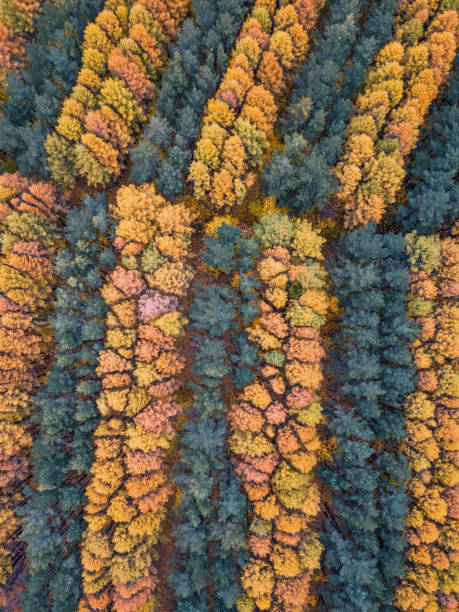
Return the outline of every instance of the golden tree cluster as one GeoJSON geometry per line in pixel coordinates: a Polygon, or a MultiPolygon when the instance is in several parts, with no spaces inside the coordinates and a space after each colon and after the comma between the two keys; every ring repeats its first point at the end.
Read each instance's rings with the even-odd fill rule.
{"type": "Polygon", "coordinates": [[[409,305],[411,317],[420,324],[420,334],[411,348],[418,375],[417,389],[405,401],[407,436],[404,447],[412,472],[408,490],[411,502],[407,519],[406,536],[408,544],[406,574],[396,594],[395,604],[402,610],[456,610],[459,604],[459,401],[458,370],[459,348],[459,309],[457,305],[459,294],[459,245],[457,231],[447,238],[417,236],[415,232],[407,236],[409,257],[411,264],[410,281],[411,291],[409,305]]]}
{"type": "Polygon", "coordinates": [[[166,45],[177,35],[179,25],[188,12],[190,5],[189,0],[139,0],[133,3],[122,0],[107,0],[103,10],[92,24],[88,25],[84,33],[82,67],[72,93],[64,102],[54,133],[48,136],[45,146],[48,154],[48,163],[53,179],[60,185],[73,185],[78,176],[83,177],[90,186],[106,186],[112,178],[116,178],[125,166],[127,154],[141,126],[147,119],[155,90],[155,85],[166,65],[167,59],[166,45]]]}
{"type": "Polygon", "coordinates": [[[323,417],[318,393],[323,379],[321,362],[324,356],[320,334],[328,306],[324,290],[325,274],[322,264],[321,246],[323,241],[307,221],[291,221],[281,214],[274,214],[263,218],[254,233],[263,251],[255,269],[261,285],[259,300],[259,315],[247,329],[250,339],[259,345],[264,363],[258,370],[256,380],[244,388],[240,398],[229,409],[230,434],[229,445],[235,460],[236,469],[252,507],[252,519],[249,529],[249,560],[242,574],[243,597],[238,601],[238,611],[243,612],[254,609],[298,612],[314,601],[310,586],[312,581],[318,577],[322,547],[315,522],[321,506],[320,492],[312,470],[316,465],[321,444],[317,428],[323,417]]]}
{"type": "Polygon", "coordinates": [[[100,353],[97,374],[101,377],[102,389],[97,401],[100,419],[94,434],[95,460],[91,470],[91,481],[86,490],[88,501],[85,510],[87,528],[83,537],[82,556],[84,598],[80,604],[80,611],[110,610],[129,612],[153,605],[157,580],[155,551],[168,505],[174,493],[164,463],[175,437],[173,422],[181,407],[176,396],[180,385],[177,378],[184,366],[180,343],[187,320],[181,313],[180,300],[186,293],[192,278],[187,259],[192,216],[182,204],[169,204],[149,185],[137,188],[130,186],[120,188],[112,212],[118,223],[114,244],[119,261],[101,292],[109,308],[106,323],[105,349],[100,353]]]}
{"type": "Polygon", "coordinates": [[[192,184],[195,197],[208,201],[215,210],[227,211],[242,201],[248,188],[254,183],[255,171],[259,168],[277,120],[279,99],[285,92],[295,68],[305,59],[308,48],[307,30],[313,28],[324,0],[317,0],[308,2],[296,0],[286,2],[278,9],[274,0],[257,0],[237,39],[225,73],[215,96],[208,101],[203,120],[203,126],[194,153],[188,179],[192,184]]]}
{"type": "Polygon", "coordinates": [[[343,156],[335,169],[340,186],[337,196],[344,210],[345,227],[351,228],[380,221],[389,205],[393,205],[406,173],[406,159],[417,143],[419,131],[429,107],[448,75],[456,52],[458,20],[456,11],[439,9],[439,2],[421,2],[417,1],[405,6],[393,39],[383,47],[376,57],[361,94],[357,97],[354,116],[349,123],[343,156]]]}

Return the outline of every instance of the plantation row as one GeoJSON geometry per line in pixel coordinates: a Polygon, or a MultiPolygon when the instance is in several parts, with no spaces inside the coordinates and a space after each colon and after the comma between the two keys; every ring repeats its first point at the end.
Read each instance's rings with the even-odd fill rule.
{"type": "Polygon", "coordinates": [[[45,145],[48,156],[48,163],[53,179],[63,185],[72,185],[78,175],[84,177],[90,185],[107,185],[110,179],[119,175],[135,134],[144,122],[155,91],[155,84],[164,67],[165,57],[165,47],[177,34],[177,28],[189,9],[189,4],[180,0],[165,4],[161,1],[134,3],[114,0],[107,1],[93,24],[88,25],[85,31],[83,42],[82,66],[71,94],[64,102],[54,133],[48,136],[45,145]]]}
{"type": "MultiPolygon", "coordinates": [[[[288,85],[289,74],[306,56],[308,39],[305,31],[315,26],[318,11],[306,12],[300,3],[287,2],[284,6],[277,7],[275,2],[256,1],[250,18],[243,24],[216,95],[209,100],[202,119],[203,126],[194,151],[194,160],[190,167],[189,179],[192,183],[195,197],[209,201],[213,209],[230,209],[237,203],[241,203],[248,188],[253,184],[255,177],[249,170],[259,168],[262,155],[266,149],[278,114],[277,102],[288,85]]],[[[311,8],[320,9],[324,3],[319,0],[311,8]]]]}
{"type": "Polygon", "coordinates": [[[408,490],[410,504],[406,522],[408,547],[406,553],[408,564],[404,579],[396,594],[396,603],[404,610],[425,608],[429,606],[452,609],[457,605],[457,554],[455,543],[457,536],[457,466],[453,460],[458,441],[457,396],[454,364],[458,357],[458,315],[457,300],[459,287],[457,273],[459,261],[457,243],[452,237],[441,238],[437,236],[421,237],[414,232],[407,235],[410,289],[408,300],[408,310],[412,319],[419,324],[419,333],[412,347],[413,362],[417,371],[417,389],[406,398],[407,435],[403,447],[411,472],[408,490]]]}
{"type": "Polygon", "coordinates": [[[78,546],[83,530],[83,523],[80,508],[86,500],[84,493],[84,480],[91,467],[94,452],[91,437],[97,421],[97,409],[94,397],[101,387],[96,372],[97,361],[103,345],[104,333],[103,320],[107,307],[100,293],[103,275],[112,268],[114,261],[113,251],[103,245],[103,235],[111,235],[105,216],[106,208],[103,195],[93,199],[86,196],[84,207],[69,210],[63,230],[67,246],[61,246],[53,262],[59,285],[56,291],[51,323],[56,343],[53,362],[44,385],[39,389],[32,406],[39,431],[32,448],[32,466],[37,484],[37,491],[29,491],[26,506],[20,511],[23,518],[23,539],[26,543],[30,562],[24,580],[27,588],[22,605],[23,610],[37,610],[42,604],[43,592],[48,586],[56,609],[76,609],[81,592],[79,586],[81,570],[78,546]]]}
{"type": "Polygon", "coordinates": [[[178,610],[191,611],[415,610],[452,611],[459,605],[458,438],[457,398],[459,250],[457,240],[457,66],[458,8],[454,0],[327,0],[194,0],[115,0],[79,2],[0,0],[0,487],[0,610],[67,612],[178,610]]]}
{"type": "MultiPolygon", "coordinates": [[[[35,183],[18,175],[3,174],[1,178],[1,210],[2,244],[0,284],[1,288],[1,417],[0,425],[1,437],[1,481],[2,485],[1,506],[2,521],[0,550],[2,585],[15,572],[14,561],[24,550],[18,540],[20,517],[14,510],[23,505],[28,490],[21,490],[21,485],[25,483],[29,470],[29,455],[32,447],[35,415],[32,411],[32,399],[41,383],[50,360],[52,333],[50,322],[50,301],[55,283],[55,271],[50,261],[59,240],[58,226],[59,217],[68,209],[66,201],[59,197],[52,187],[44,183],[35,183]]],[[[16,597],[16,584],[4,588],[7,597],[16,597]]]]}

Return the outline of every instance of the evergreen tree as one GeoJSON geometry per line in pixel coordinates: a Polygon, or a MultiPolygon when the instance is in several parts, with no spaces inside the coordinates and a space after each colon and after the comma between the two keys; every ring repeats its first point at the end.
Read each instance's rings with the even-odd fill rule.
{"type": "Polygon", "coordinates": [[[36,490],[26,486],[27,502],[21,510],[23,521],[22,539],[26,542],[29,562],[25,576],[26,589],[22,596],[22,611],[51,610],[55,612],[72,612],[76,610],[81,593],[81,570],[78,544],[84,531],[80,510],[85,501],[84,490],[79,483],[89,471],[93,459],[92,433],[97,421],[98,413],[94,399],[101,384],[95,375],[99,351],[103,348],[104,331],[103,321],[107,308],[98,291],[101,285],[101,274],[114,264],[113,252],[103,246],[103,236],[112,236],[106,220],[105,196],[101,195],[94,198],[86,196],[83,208],[73,208],[68,213],[64,230],[66,245],[59,250],[54,266],[61,284],[56,291],[52,323],[56,340],[56,352],[54,362],[34,401],[34,419],[40,431],[33,444],[31,459],[36,490]]]}
{"type": "MultiPolygon", "coordinates": [[[[181,491],[180,504],[175,513],[177,521],[173,528],[178,554],[174,559],[175,570],[171,576],[177,598],[177,611],[206,611],[209,605],[208,588],[213,585],[215,596],[213,606],[218,610],[233,610],[240,591],[236,572],[246,561],[247,502],[240,489],[239,478],[233,473],[226,444],[227,429],[225,416],[226,408],[224,398],[230,379],[235,387],[240,388],[254,378],[253,367],[257,361],[258,348],[250,343],[241,328],[241,307],[250,303],[254,297],[251,284],[242,282],[235,288],[213,284],[203,288],[197,287],[190,311],[191,327],[194,331],[192,342],[196,353],[193,364],[193,372],[199,379],[199,384],[189,383],[195,397],[188,410],[189,417],[179,441],[180,459],[175,469],[175,480],[181,491]]],[[[255,241],[243,239],[239,229],[222,223],[218,229],[218,237],[205,239],[206,247],[200,259],[215,270],[224,270],[226,275],[236,272],[244,278],[250,274],[257,251],[255,241]]]]}
{"type": "Polygon", "coordinates": [[[415,329],[408,319],[405,302],[408,289],[408,266],[405,238],[396,234],[377,235],[373,224],[366,228],[349,232],[341,237],[337,245],[337,255],[329,269],[343,313],[338,331],[332,336],[335,348],[330,364],[332,400],[327,409],[330,434],[337,438],[337,451],[332,462],[322,470],[323,481],[331,488],[335,520],[326,522],[323,538],[325,549],[325,565],[331,572],[327,583],[322,587],[322,596],[330,609],[380,610],[382,606],[391,606],[395,589],[404,569],[404,539],[402,534],[407,508],[407,497],[403,488],[409,472],[405,457],[399,450],[401,441],[405,436],[403,405],[405,396],[414,389],[414,369],[408,344],[415,337],[415,329]]]}
{"type": "Polygon", "coordinates": [[[452,223],[457,215],[459,204],[459,185],[454,180],[457,174],[457,160],[459,156],[459,110],[457,103],[459,96],[459,55],[457,55],[450,79],[444,93],[433,106],[430,117],[427,123],[428,127],[421,136],[420,143],[414,154],[414,158],[406,184],[406,204],[399,206],[396,218],[396,224],[400,231],[407,232],[414,230],[421,234],[430,235],[439,230],[445,222],[452,223]]]}

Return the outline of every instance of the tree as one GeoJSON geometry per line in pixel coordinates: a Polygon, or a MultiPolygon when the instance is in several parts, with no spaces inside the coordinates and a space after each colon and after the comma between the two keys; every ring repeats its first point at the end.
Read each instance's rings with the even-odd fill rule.
{"type": "MultiPolygon", "coordinates": [[[[188,319],[181,314],[182,307],[177,296],[186,294],[193,274],[186,261],[194,215],[182,204],[170,204],[157,194],[154,185],[131,186],[119,190],[110,214],[117,220],[114,241],[117,265],[105,279],[101,292],[107,305],[104,344],[96,343],[98,350],[94,362],[99,388],[89,388],[87,379],[78,384],[78,390],[96,397],[98,419],[93,436],[95,451],[86,492],[85,520],[87,524],[82,538],[83,594],[81,604],[88,609],[111,606],[115,609],[134,609],[153,603],[158,580],[155,549],[160,540],[167,507],[175,492],[169,477],[165,461],[176,437],[174,422],[181,409],[176,392],[180,389],[179,377],[185,365],[179,349],[188,319]]],[[[96,325],[83,323],[81,336],[99,333],[96,325]]],[[[84,313],[96,311],[99,317],[101,304],[91,300],[84,308],[84,313]]],[[[81,420],[89,406],[85,402],[81,407],[81,420]]],[[[96,219],[104,225],[106,221],[97,210],[96,219]]]]}
{"type": "Polygon", "coordinates": [[[407,528],[406,574],[396,593],[395,601],[401,609],[407,610],[413,605],[444,605],[450,591],[447,585],[450,564],[442,535],[450,507],[454,506],[450,492],[455,479],[449,457],[450,438],[456,425],[448,404],[438,399],[445,391],[439,389],[439,380],[457,353],[453,343],[444,341],[446,333],[450,339],[454,333],[454,314],[451,299],[448,295],[440,297],[438,290],[443,280],[454,277],[454,260],[449,257],[451,242],[449,237],[440,240],[438,236],[421,236],[414,232],[407,235],[407,243],[411,277],[410,290],[412,298],[420,297],[430,306],[428,314],[411,309],[410,313],[415,322],[421,323],[412,351],[417,371],[417,390],[407,396],[405,404],[407,429],[407,435],[403,443],[403,449],[412,472],[407,490],[409,495],[409,512],[406,520],[407,528]],[[434,312],[434,326],[426,325],[432,318],[434,312]]]}
{"type": "MultiPolygon", "coordinates": [[[[231,433],[229,444],[247,496],[252,505],[252,520],[249,530],[249,559],[243,574],[242,583],[244,591],[238,609],[251,609],[254,605],[267,610],[275,596],[285,609],[292,604],[294,595],[300,598],[296,603],[302,606],[310,594],[310,578],[301,562],[297,544],[313,528],[310,522],[320,512],[320,494],[311,472],[317,461],[316,451],[320,444],[315,426],[323,419],[320,404],[314,404],[315,392],[321,379],[320,346],[316,347],[317,361],[304,358],[301,348],[308,338],[319,340],[319,332],[308,322],[290,315],[302,307],[300,301],[312,312],[309,303],[322,312],[327,310],[326,298],[321,300],[307,292],[314,267],[322,257],[320,250],[321,240],[306,221],[293,222],[285,215],[275,213],[261,218],[254,228],[255,241],[261,250],[256,272],[257,283],[252,290],[258,295],[259,307],[254,319],[246,322],[246,332],[254,348],[258,349],[263,365],[256,370],[256,375],[242,385],[241,392],[229,411],[231,433]],[[261,594],[248,578],[260,558],[273,579],[272,586],[261,594]],[[293,275],[301,270],[305,273],[293,292],[289,286],[298,279],[293,275]]],[[[323,298],[324,271],[316,277],[316,292],[323,298]]]]}
{"type": "MultiPolygon", "coordinates": [[[[341,183],[340,196],[344,203],[345,223],[348,228],[380,221],[387,206],[393,204],[406,172],[404,161],[416,143],[420,124],[437,93],[439,84],[443,82],[450,69],[454,56],[452,39],[457,16],[446,11],[438,14],[426,30],[426,42],[418,45],[406,42],[404,47],[400,41],[392,41],[381,51],[369,76],[367,89],[373,92],[387,92],[390,102],[390,108],[386,108],[375,118],[385,131],[377,140],[371,123],[366,122],[366,136],[375,142],[374,157],[369,161],[352,161],[355,151],[355,142],[350,142],[354,135],[350,129],[345,155],[337,166],[338,177],[341,183]],[[444,62],[430,53],[427,61],[427,49],[442,33],[444,62]],[[405,68],[410,78],[405,88],[401,78],[405,68]],[[355,170],[346,172],[346,167],[355,170]]],[[[366,90],[362,96],[368,95],[366,90]]],[[[360,121],[360,129],[364,127],[360,121]]]]}
{"type": "MultiPolygon", "coordinates": [[[[61,214],[67,209],[67,201],[48,185],[33,182],[16,174],[3,174],[1,178],[2,187],[1,204],[2,253],[0,263],[0,271],[2,298],[0,309],[0,366],[1,372],[0,401],[2,405],[0,428],[2,455],[0,478],[2,488],[1,511],[7,522],[0,531],[1,543],[2,592],[10,590],[16,598],[22,584],[18,577],[24,558],[22,553],[16,555],[19,533],[19,515],[14,515],[28,493],[26,481],[30,474],[30,456],[33,442],[30,421],[33,411],[32,400],[43,379],[48,364],[51,338],[43,334],[44,324],[49,325],[49,304],[55,284],[55,274],[50,262],[57,240],[56,228],[61,214]]],[[[53,542],[50,538],[49,546],[53,553],[53,542]]]]}
{"type": "Polygon", "coordinates": [[[276,102],[286,85],[291,72],[305,56],[307,49],[307,35],[292,4],[275,10],[271,6],[271,11],[274,15],[274,31],[271,31],[272,23],[268,10],[264,7],[255,9],[243,25],[232,56],[215,96],[208,102],[202,129],[195,147],[194,161],[191,165],[188,179],[192,183],[195,196],[201,199],[209,199],[214,207],[230,208],[243,201],[248,188],[254,182],[249,170],[259,167],[277,116],[276,102]],[[218,143],[209,137],[209,125],[216,124],[213,130],[215,137],[219,126],[227,131],[219,130],[218,143]],[[236,160],[234,151],[239,149],[239,141],[245,149],[243,157],[236,160]],[[223,160],[220,154],[223,146],[223,160]]]}
{"type": "Polygon", "coordinates": [[[146,113],[158,79],[166,59],[166,45],[176,36],[178,25],[186,15],[189,7],[187,2],[178,2],[171,11],[161,2],[146,5],[138,3],[130,8],[123,1],[119,6],[108,8],[100,13],[95,22],[86,28],[84,40],[83,66],[69,100],[80,98],[81,110],[77,118],[68,114],[68,105],[64,105],[56,129],[60,136],[54,133],[48,137],[46,147],[49,157],[48,165],[56,181],[63,180],[71,186],[79,174],[86,178],[91,185],[106,185],[113,176],[117,176],[125,165],[128,147],[147,118],[146,113]],[[100,139],[94,158],[88,157],[83,146],[95,139],[100,139]],[[107,130],[101,129],[100,114],[97,121],[92,113],[100,111],[107,116],[113,125],[107,130]],[[102,150],[109,151],[110,155],[96,155],[102,150]],[[62,161],[61,157],[67,147],[70,151],[62,161]]]}
{"type": "MultiPolygon", "coordinates": [[[[240,592],[237,578],[238,568],[246,561],[246,501],[240,489],[239,478],[233,471],[225,441],[227,433],[224,401],[229,379],[236,388],[242,379],[251,380],[253,376],[251,369],[257,361],[257,348],[250,345],[241,329],[239,319],[241,307],[249,297],[239,281],[234,288],[211,284],[204,288],[196,286],[190,310],[191,327],[194,331],[191,341],[196,350],[192,368],[200,383],[188,383],[193,397],[188,413],[189,418],[178,441],[181,457],[175,469],[175,479],[182,493],[179,505],[175,513],[178,520],[174,527],[174,534],[177,538],[179,554],[173,559],[176,569],[172,576],[179,610],[185,610],[192,606],[200,608],[207,606],[210,586],[213,590],[220,609],[233,609],[240,592]],[[214,313],[214,324],[208,320],[210,310],[214,313]]],[[[206,248],[199,258],[209,266],[209,273],[225,270],[225,274],[249,273],[255,265],[256,245],[249,239],[244,239],[239,228],[222,223],[216,229],[216,235],[205,239],[206,248]]]]}
{"type": "Polygon", "coordinates": [[[17,74],[24,64],[26,57],[24,46],[34,31],[34,22],[40,9],[40,2],[33,1],[19,2],[15,0],[3,0],[0,4],[0,19],[1,23],[0,30],[0,84],[3,90],[5,83],[5,79],[10,72],[17,74]]]}

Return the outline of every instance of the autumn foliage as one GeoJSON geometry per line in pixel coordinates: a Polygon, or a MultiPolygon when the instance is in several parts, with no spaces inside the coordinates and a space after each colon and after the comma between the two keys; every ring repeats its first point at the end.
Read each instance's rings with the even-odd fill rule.
{"type": "Polygon", "coordinates": [[[71,95],[65,100],[54,133],[49,136],[46,142],[49,168],[53,179],[62,186],[73,185],[78,176],[83,177],[89,185],[104,186],[113,178],[117,177],[125,166],[128,150],[134,143],[141,126],[147,119],[154,95],[155,86],[167,62],[166,46],[176,35],[181,21],[189,10],[189,2],[185,0],[176,0],[166,3],[161,0],[142,0],[133,4],[122,0],[107,0],[104,9],[86,29],[83,44],[83,64],[71,95]]]}
{"type": "Polygon", "coordinates": [[[249,559],[241,578],[244,595],[238,603],[238,610],[250,609],[299,611],[312,601],[310,587],[313,580],[317,579],[322,548],[315,526],[315,520],[321,508],[320,492],[312,470],[317,465],[320,443],[317,427],[323,419],[319,396],[323,376],[321,363],[325,353],[321,345],[320,330],[325,321],[328,303],[324,290],[325,278],[321,249],[323,240],[307,221],[290,221],[286,216],[276,213],[262,218],[253,232],[263,251],[255,269],[260,283],[258,317],[247,328],[249,338],[260,346],[263,363],[258,369],[256,378],[244,388],[237,402],[232,404],[229,411],[231,434],[229,444],[236,461],[236,472],[240,475],[253,512],[249,533],[249,559]]]}
{"type": "Polygon", "coordinates": [[[355,114],[349,122],[344,154],[336,167],[336,174],[340,185],[337,197],[344,210],[344,222],[347,229],[380,221],[388,207],[393,205],[406,173],[406,159],[416,144],[420,128],[429,107],[448,75],[456,52],[458,18],[455,10],[438,10],[438,3],[421,6],[417,1],[405,7],[394,37],[378,54],[365,82],[364,89],[355,102],[355,114]]]}
{"type": "Polygon", "coordinates": [[[456,610],[459,602],[458,572],[458,473],[457,456],[459,435],[457,374],[459,325],[459,311],[457,305],[459,290],[459,250],[457,240],[457,228],[447,237],[432,236],[422,237],[413,232],[407,236],[410,265],[410,314],[419,325],[419,334],[411,347],[418,374],[417,389],[406,399],[407,437],[403,446],[412,471],[408,490],[410,497],[410,511],[406,520],[407,562],[405,576],[396,594],[395,603],[402,610],[418,610],[433,609],[456,610]]]}
{"type": "Polygon", "coordinates": [[[0,541],[0,582],[8,590],[17,588],[10,582],[9,577],[15,569],[13,563],[20,563],[23,552],[17,541],[19,522],[13,508],[23,500],[19,488],[29,475],[29,461],[28,456],[32,442],[30,423],[30,401],[42,379],[49,359],[50,341],[48,318],[49,314],[49,303],[54,287],[54,272],[50,262],[58,236],[55,227],[59,214],[67,209],[66,201],[59,196],[55,189],[44,183],[34,182],[17,174],[3,174],[0,178],[0,223],[2,234],[2,247],[0,263],[0,483],[1,490],[0,505],[1,520],[0,541]]]}
{"type": "Polygon", "coordinates": [[[118,223],[114,243],[118,263],[101,291],[109,309],[106,321],[105,348],[100,354],[97,372],[101,379],[101,390],[97,402],[100,418],[94,434],[95,461],[91,469],[91,480],[86,490],[88,502],[85,509],[87,528],[83,537],[82,554],[84,598],[80,604],[80,610],[138,610],[144,605],[152,605],[158,580],[155,565],[155,549],[168,504],[174,491],[168,479],[164,463],[175,436],[173,421],[181,409],[176,395],[179,387],[177,377],[185,365],[178,349],[187,319],[180,312],[180,301],[186,292],[192,277],[186,258],[192,215],[182,204],[171,205],[156,193],[154,186],[120,188],[112,212],[118,223]]]}
{"type": "Polygon", "coordinates": [[[17,73],[24,63],[26,56],[24,45],[28,37],[32,34],[34,27],[34,19],[40,8],[41,0],[3,0],[0,3],[0,86],[4,85],[5,79],[9,72],[13,72],[17,73]]]}
{"type": "Polygon", "coordinates": [[[48,0],[0,0],[0,610],[7,612],[310,612],[321,610],[341,612],[447,612],[459,609],[458,384],[459,278],[457,70],[458,0],[48,0]]]}
{"type": "Polygon", "coordinates": [[[294,69],[305,59],[308,47],[307,31],[313,27],[323,4],[322,0],[314,2],[288,2],[276,9],[275,3],[258,0],[243,25],[224,75],[215,96],[209,100],[204,114],[202,130],[196,145],[188,179],[192,183],[194,196],[209,203],[214,210],[229,210],[243,199],[248,188],[253,184],[255,176],[253,171],[260,167],[277,119],[279,99],[285,91],[294,69]]]}

